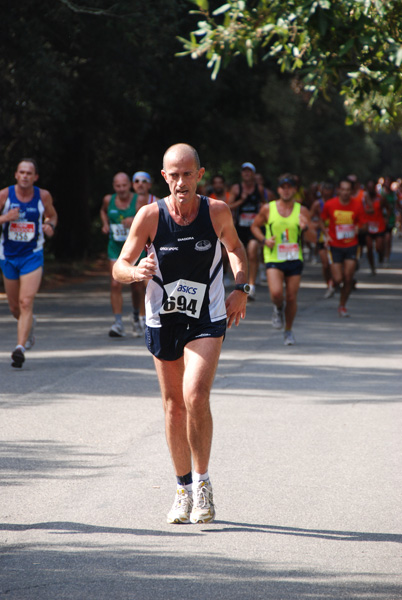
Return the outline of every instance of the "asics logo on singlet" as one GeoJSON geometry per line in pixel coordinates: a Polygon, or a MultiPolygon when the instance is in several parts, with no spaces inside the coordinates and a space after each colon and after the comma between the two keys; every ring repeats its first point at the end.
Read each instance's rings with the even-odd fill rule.
{"type": "Polygon", "coordinates": [[[191,295],[195,295],[197,291],[197,288],[184,285],[180,285],[177,289],[178,292],[183,292],[191,295]]]}
{"type": "Polygon", "coordinates": [[[163,251],[177,251],[180,249],[177,247],[161,247],[160,250],[163,251]]]}
{"type": "Polygon", "coordinates": [[[188,237],[184,238],[178,238],[177,242],[178,240],[178,242],[187,241],[194,240],[194,237],[188,237]]]}
{"type": "Polygon", "coordinates": [[[195,246],[195,250],[200,251],[206,251],[210,249],[212,245],[210,241],[208,240],[200,240],[202,241],[198,241],[195,246]]]}

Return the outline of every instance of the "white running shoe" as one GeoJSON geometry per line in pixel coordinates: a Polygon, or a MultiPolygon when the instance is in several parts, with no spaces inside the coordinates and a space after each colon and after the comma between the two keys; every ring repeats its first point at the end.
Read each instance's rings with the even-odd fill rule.
{"type": "Polygon", "coordinates": [[[193,506],[193,502],[192,493],[189,493],[185,488],[181,486],[177,488],[174,502],[172,508],[167,516],[167,524],[184,524],[190,522],[190,514],[193,506]]]}
{"type": "Polygon", "coordinates": [[[250,291],[248,295],[247,299],[253,301],[256,299],[256,292],[255,285],[250,284],[250,291]]]}
{"type": "Polygon", "coordinates": [[[143,334],[143,330],[142,332],[141,326],[139,321],[133,321],[133,336],[134,338],[138,338],[142,336],[143,334]]]}
{"type": "Polygon", "coordinates": [[[125,335],[124,327],[122,322],[118,322],[116,321],[111,327],[109,331],[109,336],[112,337],[124,337],[125,335]]]}
{"type": "Polygon", "coordinates": [[[29,333],[28,338],[25,344],[25,349],[28,350],[32,348],[34,346],[35,342],[35,337],[34,332],[37,320],[36,321],[36,316],[33,316],[33,319],[31,329],[29,333]]]}
{"type": "Polygon", "coordinates": [[[293,335],[292,331],[285,331],[284,334],[284,345],[287,346],[294,345],[295,343],[295,339],[293,335]]]}
{"type": "Polygon", "coordinates": [[[324,299],[328,299],[334,296],[335,292],[335,287],[331,285],[329,285],[324,295],[324,299]]]}
{"type": "Polygon", "coordinates": [[[191,523],[205,523],[212,522],[215,517],[215,508],[213,500],[212,486],[209,480],[207,481],[200,481],[193,487],[194,503],[190,518],[191,523]]]}
{"type": "Polygon", "coordinates": [[[283,327],[283,306],[282,309],[278,309],[276,305],[273,306],[272,321],[272,326],[276,329],[282,329],[283,327]]]}

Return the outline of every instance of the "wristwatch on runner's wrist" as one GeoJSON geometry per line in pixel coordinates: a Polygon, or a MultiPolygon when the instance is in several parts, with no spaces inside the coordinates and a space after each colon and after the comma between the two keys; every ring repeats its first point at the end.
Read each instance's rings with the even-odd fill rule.
{"type": "Polygon", "coordinates": [[[234,289],[240,291],[241,291],[248,295],[249,294],[251,289],[249,284],[247,283],[243,283],[245,284],[236,284],[234,289]]]}

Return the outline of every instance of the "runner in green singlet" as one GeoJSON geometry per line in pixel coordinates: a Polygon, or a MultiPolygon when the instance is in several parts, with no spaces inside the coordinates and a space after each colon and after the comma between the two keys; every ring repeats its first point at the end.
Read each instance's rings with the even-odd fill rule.
{"type": "Polygon", "coordinates": [[[109,235],[108,250],[109,265],[111,288],[111,305],[115,320],[109,331],[109,337],[125,337],[125,332],[122,319],[123,303],[122,284],[118,282],[113,278],[112,273],[113,266],[120,254],[136,212],[136,196],[131,190],[131,184],[129,176],[125,173],[120,172],[115,175],[113,179],[113,184],[114,194],[108,194],[103,199],[100,215],[102,223],[102,233],[109,235]]]}

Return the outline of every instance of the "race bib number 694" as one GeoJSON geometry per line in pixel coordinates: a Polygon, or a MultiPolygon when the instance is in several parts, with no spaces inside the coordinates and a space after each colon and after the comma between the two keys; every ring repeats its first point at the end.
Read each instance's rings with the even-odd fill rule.
{"type": "Polygon", "coordinates": [[[202,305],[206,290],[207,284],[181,279],[165,285],[164,288],[168,296],[161,309],[159,314],[168,314],[176,312],[183,313],[194,318],[199,318],[202,305]]]}

